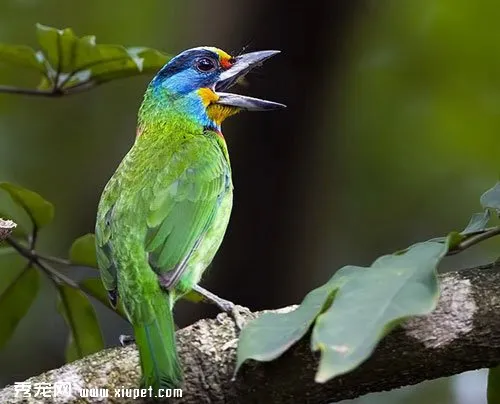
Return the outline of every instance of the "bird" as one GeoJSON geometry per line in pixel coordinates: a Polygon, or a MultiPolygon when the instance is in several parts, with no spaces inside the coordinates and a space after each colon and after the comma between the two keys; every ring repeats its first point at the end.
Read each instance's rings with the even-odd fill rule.
{"type": "Polygon", "coordinates": [[[221,130],[221,124],[227,118],[241,111],[265,111],[283,108],[283,104],[228,92],[229,88],[253,69],[280,52],[275,50],[250,52],[235,56],[215,47],[204,46],[186,50],[174,57],[162,67],[147,86],[138,114],[136,134],[131,147],[104,188],[99,202],[95,227],[97,260],[102,282],[114,307],[120,302],[133,329],[135,342],[138,348],[142,375],[140,386],[153,389],[176,388],[183,384],[183,374],[177,351],[172,309],[177,300],[193,290],[237,318],[238,311],[233,303],[217,296],[199,285],[202,275],[212,261],[222,242],[230,217],[233,201],[233,188],[231,166],[226,142],[221,130]]]}

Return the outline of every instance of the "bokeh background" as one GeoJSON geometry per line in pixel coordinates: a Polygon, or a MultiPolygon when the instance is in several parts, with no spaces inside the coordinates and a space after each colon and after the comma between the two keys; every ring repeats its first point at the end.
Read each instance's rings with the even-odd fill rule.
{"type": "MultiPolygon", "coordinates": [[[[149,46],[173,53],[198,45],[215,45],[236,54],[242,50],[280,49],[284,52],[248,78],[248,86],[239,91],[288,104],[287,110],[269,114],[245,113],[229,120],[224,127],[233,165],[235,189],[234,211],[225,241],[203,284],[220,295],[256,310],[298,303],[307,292],[328,279],[335,270],[346,264],[366,265],[380,255],[465,226],[471,213],[479,210],[478,196],[498,179],[500,140],[500,4],[493,0],[367,0],[335,1],[241,0],[183,1],[177,0],[125,1],[0,0],[0,42],[36,45],[34,23],[73,28],[78,35],[95,34],[99,43],[149,46]]],[[[39,192],[56,205],[56,221],[41,233],[40,247],[54,255],[65,256],[74,238],[93,230],[99,193],[134,139],[137,110],[150,75],[112,82],[80,95],[51,99],[0,94],[0,177],[39,192]]],[[[0,387],[63,364],[67,331],[55,308],[55,296],[48,281],[31,309],[0,356],[0,387]]],[[[359,399],[355,403],[485,403],[486,373],[479,371],[359,399]]],[[[498,256],[498,243],[493,241],[445,262],[443,270],[487,262],[498,256]]],[[[96,304],[108,345],[116,345],[118,335],[129,331],[128,326],[114,314],[96,304]]],[[[175,312],[180,326],[217,312],[210,307],[183,302],[175,312]]],[[[0,65],[0,84],[34,85],[35,81],[30,73],[0,65]]]]}

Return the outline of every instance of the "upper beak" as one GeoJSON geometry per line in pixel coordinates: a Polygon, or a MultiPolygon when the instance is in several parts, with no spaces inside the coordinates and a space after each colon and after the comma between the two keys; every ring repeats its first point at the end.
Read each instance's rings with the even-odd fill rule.
{"type": "Polygon", "coordinates": [[[219,79],[215,85],[215,89],[219,97],[217,104],[235,107],[246,110],[268,110],[279,109],[287,106],[279,103],[241,95],[217,92],[226,90],[235,84],[237,79],[245,75],[256,66],[260,66],[266,60],[279,53],[281,51],[271,50],[269,51],[263,51],[253,52],[241,55],[235,58],[235,61],[230,68],[221,73],[219,79]]]}

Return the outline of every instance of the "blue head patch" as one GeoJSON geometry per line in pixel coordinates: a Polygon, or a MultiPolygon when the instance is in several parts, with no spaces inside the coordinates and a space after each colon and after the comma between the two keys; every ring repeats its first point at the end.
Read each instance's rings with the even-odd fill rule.
{"type": "Polygon", "coordinates": [[[150,85],[159,103],[170,102],[169,106],[181,113],[186,114],[205,126],[212,126],[213,122],[208,118],[205,105],[198,91],[202,88],[214,88],[222,72],[230,67],[232,63],[232,57],[223,51],[213,47],[200,47],[187,50],[170,60],[157,74],[152,80],[150,85]]]}
{"type": "Polygon", "coordinates": [[[227,67],[227,62],[223,56],[231,57],[216,48],[204,47],[200,47],[187,50],[170,60],[158,73],[152,81],[152,85],[156,87],[162,87],[172,94],[182,96],[204,87],[212,87],[217,81],[221,73],[227,67]]]}

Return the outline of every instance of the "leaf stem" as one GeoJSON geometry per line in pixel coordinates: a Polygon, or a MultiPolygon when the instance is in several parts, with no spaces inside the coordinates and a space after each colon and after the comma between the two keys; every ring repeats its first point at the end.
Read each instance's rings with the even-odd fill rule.
{"type": "Polygon", "coordinates": [[[40,253],[37,252],[37,254],[38,258],[44,261],[45,261],[57,264],[69,266],[71,265],[71,261],[66,259],[61,258],[47,255],[40,253]]]}

